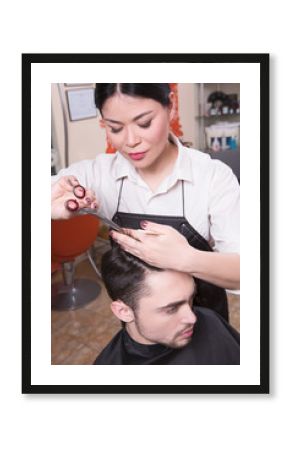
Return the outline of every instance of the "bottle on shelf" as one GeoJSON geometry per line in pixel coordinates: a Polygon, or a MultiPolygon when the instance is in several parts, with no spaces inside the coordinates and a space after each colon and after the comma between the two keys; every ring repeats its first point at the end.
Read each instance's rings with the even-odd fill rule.
{"type": "Polygon", "coordinates": [[[213,140],[211,148],[214,152],[216,152],[220,151],[221,146],[220,145],[219,139],[216,136],[213,140]]]}

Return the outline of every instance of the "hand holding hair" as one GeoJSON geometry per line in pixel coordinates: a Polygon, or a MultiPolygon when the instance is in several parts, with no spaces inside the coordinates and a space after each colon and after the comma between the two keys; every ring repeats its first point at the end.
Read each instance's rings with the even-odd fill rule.
{"type": "Polygon", "coordinates": [[[188,243],[185,237],[182,235],[171,226],[157,224],[152,222],[142,222],[141,225],[143,229],[135,230],[125,228],[126,234],[121,234],[117,232],[111,231],[111,236],[121,247],[125,251],[132,254],[153,266],[165,269],[173,269],[182,271],[186,271],[188,257],[192,258],[192,253],[197,250],[193,249],[188,243]]]}

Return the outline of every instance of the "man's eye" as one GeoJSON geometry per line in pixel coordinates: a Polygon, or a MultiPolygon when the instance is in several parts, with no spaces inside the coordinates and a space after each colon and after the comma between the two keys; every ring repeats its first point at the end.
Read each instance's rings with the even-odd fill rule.
{"type": "Polygon", "coordinates": [[[191,298],[189,304],[190,307],[192,307],[194,303],[195,295],[195,293],[191,298]]]}
{"type": "Polygon", "coordinates": [[[171,308],[166,309],[166,313],[169,314],[173,314],[177,311],[178,307],[176,306],[172,306],[174,307],[169,307],[171,308]]]}
{"type": "Polygon", "coordinates": [[[111,132],[114,133],[119,133],[122,129],[122,127],[118,128],[111,128],[111,132]]]}
{"type": "Polygon", "coordinates": [[[149,128],[151,124],[152,120],[149,120],[149,121],[142,124],[140,124],[138,125],[142,128],[149,128]]]}

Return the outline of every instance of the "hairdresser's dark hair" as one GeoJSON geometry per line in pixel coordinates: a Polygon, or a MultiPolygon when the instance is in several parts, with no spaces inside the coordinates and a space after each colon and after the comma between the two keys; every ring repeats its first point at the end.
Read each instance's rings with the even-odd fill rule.
{"type": "Polygon", "coordinates": [[[169,106],[170,102],[169,97],[170,89],[170,85],[166,83],[115,83],[105,84],[101,83],[97,83],[95,89],[95,103],[97,108],[102,112],[103,106],[107,99],[114,95],[117,92],[131,96],[136,97],[140,97],[149,98],[154,100],[158,102],[164,106],[169,106]]]}
{"type": "Polygon", "coordinates": [[[138,302],[141,297],[150,293],[150,289],[145,280],[147,273],[154,271],[160,271],[164,270],[149,265],[138,258],[122,250],[117,244],[113,244],[112,249],[105,253],[102,258],[101,265],[101,272],[104,284],[110,297],[113,301],[119,299],[136,311],[138,307],[138,302]]]}

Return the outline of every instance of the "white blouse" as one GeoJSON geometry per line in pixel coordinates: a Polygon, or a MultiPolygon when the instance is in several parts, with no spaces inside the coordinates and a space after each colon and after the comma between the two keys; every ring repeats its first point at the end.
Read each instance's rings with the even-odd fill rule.
{"type": "Polygon", "coordinates": [[[174,137],[176,143],[178,147],[178,157],[171,174],[163,180],[156,191],[152,192],[130,162],[125,159],[119,152],[112,154],[99,154],[95,159],[78,162],[63,170],[53,177],[53,182],[63,175],[72,175],[76,176],[81,185],[94,191],[100,204],[100,212],[107,217],[112,218],[117,209],[118,197],[122,179],[125,176],[119,211],[142,214],[171,215],[182,216],[183,212],[182,203],[182,180],[184,180],[184,204],[185,216],[188,221],[212,246],[215,251],[229,253],[239,253],[239,184],[236,177],[227,165],[218,160],[211,159],[209,155],[205,154],[198,150],[185,147],[174,137]]]}

